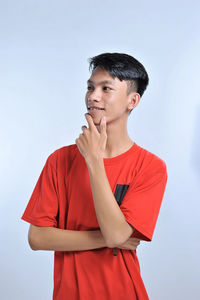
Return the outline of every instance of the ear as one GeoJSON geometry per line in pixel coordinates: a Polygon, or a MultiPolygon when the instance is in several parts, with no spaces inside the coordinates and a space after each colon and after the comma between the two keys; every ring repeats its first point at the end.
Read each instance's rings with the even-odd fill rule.
{"type": "Polygon", "coordinates": [[[140,94],[135,92],[132,92],[128,97],[128,107],[130,110],[134,108],[139,104],[140,100],[140,94]]]}

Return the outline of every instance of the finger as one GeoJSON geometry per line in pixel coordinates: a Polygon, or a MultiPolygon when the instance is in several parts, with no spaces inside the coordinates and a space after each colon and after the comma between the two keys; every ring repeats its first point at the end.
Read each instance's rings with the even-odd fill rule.
{"type": "Polygon", "coordinates": [[[140,240],[134,238],[133,242],[138,243],[140,243],[140,240]]]}
{"type": "Polygon", "coordinates": [[[136,238],[129,238],[136,241],[140,241],[140,239],[136,238]]]}
{"type": "Polygon", "coordinates": [[[140,241],[135,241],[134,244],[139,245],[140,243],[140,241]]]}
{"type": "Polygon", "coordinates": [[[88,129],[87,128],[84,124],[81,128],[84,132],[84,129],[88,129]]]}
{"type": "Polygon", "coordinates": [[[92,130],[96,129],[97,130],[95,125],[94,124],[93,120],[91,115],[87,113],[85,113],[85,117],[88,123],[89,129],[92,130]]]}
{"type": "Polygon", "coordinates": [[[100,123],[100,133],[106,133],[106,118],[107,117],[103,116],[100,123]]]}

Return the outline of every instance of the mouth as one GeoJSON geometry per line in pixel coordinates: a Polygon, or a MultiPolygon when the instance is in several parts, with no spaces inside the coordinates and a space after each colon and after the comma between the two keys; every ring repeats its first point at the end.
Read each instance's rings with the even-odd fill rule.
{"type": "Polygon", "coordinates": [[[102,108],[89,108],[87,109],[89,114],[93,116],[101,114],[102,111],[103,113],[104,109],[102,108]]]}
{"type": "Polygon", "coordinates": [[[89,112],[90,111],[101,110],[104,110],[104,108],[88,108],[90,107],[87,108],[89,112]]]}

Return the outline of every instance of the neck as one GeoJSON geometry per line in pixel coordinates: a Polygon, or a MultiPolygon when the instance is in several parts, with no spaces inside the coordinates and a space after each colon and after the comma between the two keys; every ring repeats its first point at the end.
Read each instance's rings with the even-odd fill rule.
{"type": "MultiPolygon", "coordinates": [[[[117,156],[127,151],[134,143],[130,138],[128,135],[127,128],[127,119],[122,118],[120,119],[109,122],[108,120],[106,127],[107,137],[107,141],[105,150],[104,154],[104,158],[109,158],[117,156]]],[[[99,131],[99,127],[97,125],[98,129],[99,131]]]]}

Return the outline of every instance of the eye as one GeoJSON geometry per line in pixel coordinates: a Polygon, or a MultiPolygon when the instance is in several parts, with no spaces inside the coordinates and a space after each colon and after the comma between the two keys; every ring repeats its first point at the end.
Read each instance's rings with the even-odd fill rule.
{"type": "MultiPolygon", "coordinates": [[[[111,88],[106,86],[105,85],[103,89],[106,89],[104,88],[109,89],[111,90],[111,88]]],[[[87,90],[90,90],[92,87],[91,86],[87,86],[87,90]]]]}

